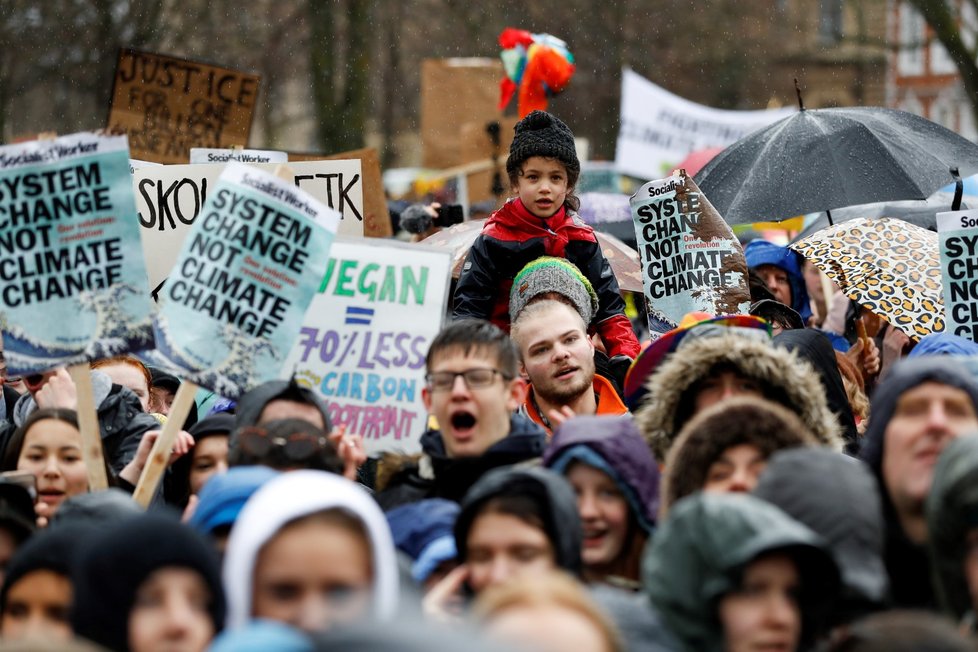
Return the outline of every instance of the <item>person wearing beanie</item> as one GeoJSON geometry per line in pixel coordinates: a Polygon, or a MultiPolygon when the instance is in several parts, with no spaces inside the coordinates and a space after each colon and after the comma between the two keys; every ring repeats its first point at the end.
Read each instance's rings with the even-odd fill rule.
{"type": "Polygon", "coordinates": [[[166,479],[165,492],[168,502],[180,508],[185,507],[191,495],[198,496],[205,483],[213,476],[226,473],[228,469],[229,445],[230,436],[234,428],[235,415],[227,413],[219,413],[208,416],[190,427],[188,432],[194,438],[194,446],[188,453],[174,462],[166,479]]]}
{"type": "Polygon", "coordinates": [[[218,552],[223,553],[225,549],[230,530],[247,501],[263,484],[279,475],[279,471],[263,466],[242,466],[229,469],[227,473],[217,476],[202,489],[199,495],[199,500],[187,524],[199,533],[209,538],[218,552]]]}
{"type": "Polygon", "coordinates": [[[147,513],[118,523],[86,538],[73,567],[72,577],[75,593],[70,619],[75,634],[115,652],[141,652],[168,648],[202,652],[224,625],[225,605],[217,556],[205,540],[172,516],[158,513],[147,513]]]}
{"type": "Polygon", "coordinates": [[[886,531],[884,558],[890,581],[893,606],[904,608],[937,608],[927,551],[929,537],[925,509],[939,455],[954,438],[978,432],[978,382],[955,358],[948,356],[924,356],[897,362],[888,375],[877,387],[871,399],[871,417],[859,456],[870,468],[879,486],[886,531]]]}
{"type": "Polygon", "coordinates": [[[557,423],[571,415],[622,415],[628,412],[610,380],[596,373],[593,344],[586,334],[584,323],[577,311],[563,301],[544,300],[532,303],[522,311],[513,326],[511,337],[520,350],[521,372],[529,381],[529,387],[520,411],[551,434],[557,423]]]}
{"type": "Polygon", "coordinates": [[[598,298],[598,304],[590,322],[603,341],[609,356],[633,359],[639,353],[639,344],[624,310],[625,306],[617,281],[592,229],[576,213],[580,203],[573,192],[580,170],[572,132],[562,121],[544,111],[533,111],[517,124],[507,163],[507,173],[515,196],[490,216],[469,251],[461,272],[454,297],[454,319],[473,318],[489,319],[504,329],[510,324],[508,304],[514,279],[526,264],[542,256],[565,258],[575,265],[591,284],[598,298]]]}
{"type": "Polygon", "coordinates": [[[95,532],[94,527],[75,524],[44,530],[35,535],[17,551],[11,560],[0,594],[0,637],[6,643],[17,641],[47,642],[53,646],[71,641],[73,635],[68,616],[73,597],[71,578],[71,567],[78,550],[78,543],[95,532]]]}
{"type": "Polygon", "coordinates": [[[795,447],[817,446],[818,442],[793,412],[771,401],[751,396],[739,396],[710,407],[693,417],[681,430],[669,452],[662,479],[660,517],[664,517],[677,500],[701,490],[716,492],[749,492],[754,488],[770,457],[777,451],[795,447]]]}

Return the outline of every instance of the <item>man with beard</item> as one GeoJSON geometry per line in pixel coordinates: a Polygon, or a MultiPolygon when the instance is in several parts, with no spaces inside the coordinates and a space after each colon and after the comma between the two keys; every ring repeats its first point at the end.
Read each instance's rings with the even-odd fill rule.
{"type": "Polygon", "coordinates": [[[549,435],[560,422],[574,415],[618,415],[627,413],[627,409],[609,381],[595,372],[594,345],[588,337],[583,319],[575,308],[560,300],[544,299],[530,303],[520,312],[512,326],[511,336],[518,346],[521,359],[521,372],[531,383],[520,411],[546,429],[549,435]]]}

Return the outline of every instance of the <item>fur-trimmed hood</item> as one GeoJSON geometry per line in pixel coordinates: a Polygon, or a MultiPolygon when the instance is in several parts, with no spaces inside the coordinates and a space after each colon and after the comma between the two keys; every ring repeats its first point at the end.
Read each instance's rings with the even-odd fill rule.
{"type": "Polygon", "coordinates": [[[792,352],[758,341],[734,334],[721,335],[686,341],[663,362],[647,382],[648,396],[645,403],[636,413],[636,422],[659,461],[663,461],[683,425],[692,416],[692,400],[687,391],[701,380],[718,364],[731,365],[762,386],[765,397],[794,411],[819,442],[841,453],[844,444],[837,418],[829,409],[819,377],[812,367],[792,352]]]}
{"type": "Polygon", "coordinates": [[[748,396],[735,397],[706,409],[694,417],[682,428],[669,452],[662,478],[660,518],[664,518],[672,504],[684,497],[702,489],[710,467],[728,448],[742,444],[751,444],[757,447],[766,459],[779,450],[819,444],[794,412],[771,401],[748,396]]]}

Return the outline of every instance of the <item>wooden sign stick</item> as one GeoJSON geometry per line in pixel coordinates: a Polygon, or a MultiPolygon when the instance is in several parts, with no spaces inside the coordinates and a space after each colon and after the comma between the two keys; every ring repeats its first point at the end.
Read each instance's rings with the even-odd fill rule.
{"type": "Polygon", "coordinates": [[[82,454],[88,477],[89,491],[93,492],[108,489],[108,482],[101,440],[101,436],[94,398],[89,365],[84,363],[69,366],[68,371],[76,387],[77,401],[77,412],[82,441],[82,454]]]}
{"type": "Polygon", "coordinates": [[[140,477],[133,495],[135,501],[144,508],[148,506],[157,488],[170,459],[171,452],[177,436],[180,432],[195,398],[198,387],[195,383],[184,380],[179,386],[170,409],[169,415],[161,433],[155,442],[146,465],[140,477]]]}

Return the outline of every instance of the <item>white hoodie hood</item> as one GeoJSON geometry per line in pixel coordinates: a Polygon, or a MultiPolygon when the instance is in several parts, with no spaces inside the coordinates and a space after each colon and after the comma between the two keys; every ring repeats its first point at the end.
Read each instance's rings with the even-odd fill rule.
{"type": "Polygon", "coordinates": [[[241,628],[251,620],[254,567],[259,550],[286,524],[303,517],[329,509],[341,509],[362,522],[370,540],[373,569],[372,617],[386,621],[394,616],[398,594],[398,577],[394,545],[387,521],[373,498],[356,484],[339,476],[321,471],[302,470],[284,473],[266,483],[247,501],[232,529],[223,563],[223,579],[228,604],[227,629],[241,628]]]}

